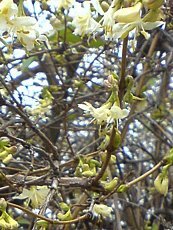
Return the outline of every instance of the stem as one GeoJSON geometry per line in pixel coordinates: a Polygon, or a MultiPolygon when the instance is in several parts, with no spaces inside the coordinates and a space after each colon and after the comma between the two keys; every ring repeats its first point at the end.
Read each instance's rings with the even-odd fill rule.
{"type": "MultiPolygon", "coordinates": [[[[147,55],[146,58],[151,58],[156,48],[158,42],[159,36],[161,34],[157,33],[154,37],[151,44],[147,55]]],[[[136,95],[139,96],[140,96],[142,88],[148,80],[148,78],[146,79],[147,76],[144,75],[141,77],[136,89],[136,95]]],[[[144,71],[143,71],[144,73],[148,70],[149,66],[149,62],[146,60],[144,67],[144,71]]]]}
{"type": "Polygon", "coordinates": [[[10,202],[7,202],[7,204],[11,207],[19,209],[23,211],[29,215],[35,217],[33,218],[38,218],[46,221],[51,224],[70,224],[75,223],[81,221],[83,221],[90,218],[90,214],[88,213],[87,213],[84,215],[79,217],[72,220],[62,221],[58,220],[54,220],[46,217],[42,215],[34,213],[33,212],[29,210],[24,207],[18,205],[10,202]]]}
{"type": "Polygon", "coordinates": [[[113,147],[114,143],[114,139],[116,134],[116,129],[115,131],[114,125],[112,129],[112,130],[109,144],[106,149],[107,151],[106,159],[105,160],[102,165],[101,170],[99,172],[92,181],[92,185],[96,184],[102,177],[105,172],[106,169],[109,163],[111,156],[111,155],[115,150],[114,145],[113,147]]]}
{"type": "Polygon", "coordinates": [[[122,104],[122,100],[124,95],[125,89],[125,78],[126,68],[127,54],[126,56],[127,52],[128,36],[124,39],[123,38],[123,43],[122,56],[121,71],[119,86],[119,97],[120,105],[122,104]]]}
{"type": "Polygon", "coordinates": [[[144,179],[148,176],[154,172],[161,166],[164,164],[164,160],[161,161],[150,170],[145,173],[137,178],[126,184],[126,185],[128,188],[135,184],[144,179]]]}

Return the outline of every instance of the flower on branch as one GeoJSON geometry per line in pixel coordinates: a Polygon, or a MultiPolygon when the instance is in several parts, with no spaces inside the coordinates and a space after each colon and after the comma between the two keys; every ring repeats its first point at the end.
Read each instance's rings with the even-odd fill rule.
{"type": "Polygon", "coordinates": [[[107,206],[108,205],[100,204],[94,204],[93,211],[94,212],[97,214],[101,215],[103,218],[110,217],[111,217],[111,212],[113,211],[112,208],[107,206]]]}
{"type": "Polygon", "coordinates": [[[86,102],[82,103],[84,104],[79,104],[78,107],[82,109],[86,112],[92,115],[97,124],[110,123],[114,121],[114,120],[121,119],[125,118],[128,114],[128,110],[124,109],[122,109],[114,103],[113,105],[109,102],[105,104],[98,108],[94,108],[90,103],[86,102]]]}
{"type": "Polygon", "coordinates": [[[37,23],[36,19],[28,16],[20,16],[22,17],[17,17],[12,20],[11,32],[12,31],[16,34],[18,39],[22,44],[22,45],[26,47],[26,49],[30,51],[31,50],[34,48],[34,45],[36,41],[46,41],[46,36],[42,35],[40,35],[39,31],[39,27],[37,23]]]}
{"type": "Polygon", "coordinates": [[[0,32],[1,34],[7,31],[7,32],[9,31],[9,27],[11,24],[11,20],[15,17],[16,17],[18,13],[18,9],[17,5],[13,3],[13,0],[4,0],[0,2],[0,32]]]}
{"type": "Polygon", "coordinates": [[[83,3],[83,7],[80,3],[76,3],[74,6],[74,8],[71,8],[70,13],[70,17],[71,15],[73,19],[72,24],[75,28],[74,33],[76,35],[84,36],[86,34],[90,35],[91,34],[99,30],[100,25],[92,16],[90,7],[90,3],[88,1],[83,3]],[[79,13],[76,13],[77,12],[79,13]]]}
{"type": "MultiPolygon", "coordinates": [[[[131,31],[135,29],[135,33],[137,36],[140,32],[147,40],[150,36],[145,30],[151,30],[164,24],[162,21],[158,21],[162,18],[161,17],[159,13],[157,13],[159,17],[155,18],[155,11],[151,11],[148,13],[151,16],[147,18],[147,14],[143,19],[141,16],[142,3],[138,2],[137,4],[131,7],[123,8],[122,8],[118,10],[113,14],[113,19],[118,23],[114,23],[111,28],[111,33],[107,33],[110,31],[106,31],[106,38],[108,39],[112,39],[125,38],[129,33],[131,31]]],[[[104,19],[104,26],[106,26],[106,22],[104,19]]],[[[111,22],[108,22],[108,26],[109,24],[111,22]]]]}
{"type": "Polygon", "coordinates": [[[25,46],[28,51],[29,49],[29,51],[33,49],[36,42],[39,41],[45,41],[47,40],[46,36],[40,34],[40,29],[35,18],[28,16],[18,16],[19,12],[19,10],[17,6],[13,1],[14,0],[4,0],[0,2],[0,22],[1,26],[0,27],[0,32],[2,36],[4,32],[6,37],[9,33],[12,37],[16,36],[23,46],[25,46]]]}

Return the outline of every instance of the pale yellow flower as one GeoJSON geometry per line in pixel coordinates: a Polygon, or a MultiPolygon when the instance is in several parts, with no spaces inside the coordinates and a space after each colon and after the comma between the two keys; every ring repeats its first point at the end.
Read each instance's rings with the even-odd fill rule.
{"type": "Polygon", "coordinates": [[[111,217],[111,212],[113,211],[112,207],[108,207],[107,205],[101,204],[94,204],[93,211],[94,212],[97,214],[100,214],[103,218],[110,217],[111,217]]]}
{"type": "Polygon", "coordinates": [[[11,32],[12,32],[17,35],[18,40],[22,43],[23,47],[24,45],[28,51],[32,50],[33,49],[36,42],[36,41],[40,40],[41,41],[46,41],[46,37],[42,35],[40,35],[39,31],[39,27],[35,18],[27,16],[20,16],[22,17],[17,17],[12,20],[11,23],[11,32]]]}
{"type": "Polygon", "coordinates": [[[110,106],[109,104],[103,105],[102,106],[98,108],[94,108],[90,103],[86,102],[82,103],[84,104],[79,104],[78,107],[82,109],[91,114],[98,124],[101,124],[106,122],[109,116],[110,112],[109,108],[110,106]]]}
{"type": "Polygon", "coordinates": [[[121,38],[125,38],[129,33],[131,31],[135,29],[135,36],[136,36],[140,33],[147,39],[151,36],[145,31],[147,30],[151,30],[155,28],[164,24],[162,21],[158,21],[161,19],[161,14],[157,12],[157,14],[155,11],[149,12],[143,19],[141,16],[142,3],[138,2],[137,4],[131,7],[123,8],[116,10],[116,7],[112,8],[112,7],[109,8],[107,12],[106,11],[103,18],[101,21],[103,20],[103,24],[102,24],[105,31],[105,39],[115,40],[116,39],[121,38]]]}
{"type": "Polygon", "coordinates": [[[16,4],[14,4],[13,0],[4,0],[0,2],[0,32],[1,34],[5,32],[8,32],[9,30],[9,26],[11,25],[11,21],[16,15],[17,17],[18,9],[18,8],[16,4]]]}
{"type": "Polygon", "coordinates": [[[110,123],[114,121],[115,120],[122,119],[126,117],[128,115],[129,111],[125,109],[122,109],[114,103],[112,106],[110,102],[109,102],[105,104],[98,108],[94,108],[90,103],[86,102],[82,103],[84,104],[79,104],[78,107],[91,114],[96,122],[97,124],[110,123]]]}
{"type": "Polygon", "coordinates": [[[89,1],[83,3],[83,6],[80,5],[82,4],[76,3],[74,7],[74,8],[71,9],[70,14],[73,18],[72,24],[75,28],[74,33],[76,35],[84,36],[85,34],[89,35],[94,32],[95,32],[99,29],[100,25],[99,23],[94,20],[91,14],[90,3],[91,2],[87,2],[89,1]]]}

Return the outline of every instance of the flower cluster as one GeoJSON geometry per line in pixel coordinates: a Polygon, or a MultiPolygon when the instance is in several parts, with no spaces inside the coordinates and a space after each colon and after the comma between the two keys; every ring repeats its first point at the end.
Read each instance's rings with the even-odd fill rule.
{"type": "Polygon", "coordinates": [[[8,138],[4,137],[1,137],[0,140],[0,163],[1,161],[5,164],[8,164],[13,158],[13,154],[15,154],[17,150],[17,147],[15,146],[10,146],[10,142],[9,142],[8,138]]]}
{"type": "Polygon", "coordinates": [[[0,3],[0,31],[1,37],[5,38],[9,36],[10,35],[12,35],[12,37],[16,36],[17,38],[21,43],[28,50],[32,50],[34,47],[34,45],[37,40],[41,40],[42,41],[46,39],[46,37],[42,35],[40,35],[39,31],[39,27],[35,18],[28,16],[17,16],[19,15],[19,11],[17,5],[12,1],[14,0],[2,0],[0,3]]]}
{"type": "Polygon", "coordinates": [[[1,198],[0,201],[0,213],[1,211],[0,218],[0,225],[1,229],[17,229],[19,226],[16,220],[15,220],[8,214],[6,210],[7,208],[7,203],[4,198],[1,198]]]}
{"type": "Polygon", "coordinates": [[[151,30],[155,28],[164,24],[161,20],[162,19],[162,15],[160,7],[162,6],[164,0],[148,0],[138,1],[134,0],[130,1],[131,6],[127,7],[122,1],[118,0],[113,0],[110,5],[106,2],[99,2],[99,0],[94,0],[81,2],[69,0],[61,2],[59,8],[69,9],[69,14],[72,18],[72,26],[75,26],[74,33],[75,35],[79,35],[81,36],[94,34],[100,31],[104,31],[105,39],[109,39],[113,40],[126,37],[130,31],[135,30],[135,37],[140,33],[147,39],[149,38],[149,33],[146,32],[146,30],[151,30]],[[143,16],[142,9],[145,8],[146,13],[143,16]]]}

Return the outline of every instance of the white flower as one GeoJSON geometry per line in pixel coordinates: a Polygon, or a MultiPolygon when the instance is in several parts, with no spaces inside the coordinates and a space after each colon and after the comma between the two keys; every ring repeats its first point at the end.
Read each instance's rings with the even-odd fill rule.
{"type": "Polygon", "coordinates": [[[116,12],[117,6],[116,6],[118,2],[117,0],[114,0],[111,4],[108,10],[105,12],[103,17],[100,22],[102,22],[102,25],[105,31],[105,38],[106,40],[111,39],[112,39],[113,35],[112,33],[114,24],[115,24],[115,21],[113,17],[114,13],[116,12]]]}
{"type": "Polygon", "coordinates": [[[110,117],[116,119],[122,119],[128,116],[129,112],[127,109],[122,109],[118,106],[115,104],[110,108],[110,117]]]}
{"type": "Polygon", "coordinates": [[[98,108],[94,108],[90,103],[86,102],[82,103],[84,104],[79,104],[78,107],[86,111],[87,112],[89,112],[94,118],[98,124],[102,124],[102,123],[106,122],[109,116],[110,112],[109,108],[110,106],[109,104],[103,105],[102,106],[98,108]]]}
{"type": "Polygon", "coordinates": [[[7,32],[9,31],[9,27],[11,23],[11,20],[16,16],[18,12],[18,8],[16,4],[13,3],[13,0],[4,0],[0,2],[0,32],[1,34],[7,31],[7,32]]]}
{"type": "Polygon", "coordinates": [[[142,6],[141,2],[138,2],[137,4],[131,7],[123,8],[120,9],[116,11],[116,8],[110,7],[106,13],[104,14],[103,21],[103,26],[105,30],[105,39],[109,39],[114,40],[120,38],[125,38],[128,34],[131,31],[135,29],[136,30],[135,35],[136,37],[140,32],[147,40],[150,36],[149,33],[148,33],[144,30],[151,30],[155,28],[164,24],[162,21],[157,21],[161,18],[158,12],[156,14],[154,11],[150,12],[143,18],[141,18],[141,10],[142,6]]]}
{"type": "Polygon", "coordinates": [[[17,17],[12,20],[11,23],[11,32],[13,32],[17,37],[20,42],[21,42],[23,46],[25,46],[28,51],[32,50],[34,47],[34,45],[37,40],[44,41],[46,40],[46,37],[42,35],[40,35],[39,31],[39,27],[35,18],[27,16],[20,16],[22,17],[17,17]]]}
{"type": "Polygon", "coordinates": [[[1,36],[4,32],[7,32],[13,36],[11,37],[17,36],[18,40],[25,46],[27,50],[30,50],[34,48],[34,45],[37,40],[45,41],[46,37],[42,35],[40,35],[39,31],[40,29],[35,18],[27,16],[24,16],[18,17],[18,9],[17,5],[12,1],[14,0],[4,0],[0,2],[0,32],[1,36]]]}
{"type": "Polygon", "coordinates": [[[12,18],[12,17],[16,16],[18,12],[18,8],[16,4],[12,1],[14,0],[2,0],[0,3],[0,16],[4,16],[7,20],[12,18]]]}
{"type": "Polygon", "coordinates": [[[111,215],[112,210],[113,212],[112,208],[107,206],[108,205],[100,204],[94,204],[93,211],[94,212],[98,214],[102,215],[102,217],[107,218],[105,217],[110,217],[111,215]]]}
{"type": "Polygon", "coordinates": [[[112,107],[110,102],[105,104],[98,108],[94,108],[90,103],[86,102],[82,103],[84,104],[80,104],[77,106],[87,112],[89,112],[93,117],[95,121],[96,119],[97,124],[109,123],[113,121],[118,119],[122,119],[126,117],[128,114],[128,110],[124,109],[123,110],[115,104],[112,105],[112,107]]]}
{"type": "Polygon", "coordinates": [[[147,40],[150,36],[149,33],[148,33],[144,30],[151,30],[160,26],[164,24],[165,23],[161,21],[151,22],[145,22],[142,20],[131,23],[118,23],[113,26],[112,39],[125,38],[128,34],[131,31],[135,29],[136,30],[135,35],[136,37],[140,32],[147,40]]]}
{"type": "Polygon", "coordinates": [[[100,24],[94,20],[91,14],[90,3],[91,2],[87,2],[89,1],[83,3],[83,8],[81,4],[76,2],[76,3],[74,6],[74,8],[71,8],[69,16],[70,15],[73,19],[72,24],[75,28],[74,33],[76,35],[84,36],[85,34],[89,34],[88,35],[99,30],[100,24]]]}
{"type": "Polygon", "coordinates": [[[110,7],[106,13],[104,14],[103,21],[102,25],[105,31],[105,38],[106,40],[110,38],[112,38],[112,32],[113,26],[115,23],[114,18],[113,20],[114,8],[110,7]]]}

